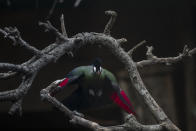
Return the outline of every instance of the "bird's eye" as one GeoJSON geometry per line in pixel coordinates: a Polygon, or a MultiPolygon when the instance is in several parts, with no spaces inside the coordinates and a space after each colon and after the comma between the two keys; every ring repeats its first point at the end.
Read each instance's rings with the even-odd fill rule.
{"type": "Polygon", "coordinates": [[[93,72],[96,72],[96,67],[93,67],[93,72]]]}
{"type": "Polygon", "coordinates": [[[101,73],[102,69],[100,66],[100,71],[101,73]]]}

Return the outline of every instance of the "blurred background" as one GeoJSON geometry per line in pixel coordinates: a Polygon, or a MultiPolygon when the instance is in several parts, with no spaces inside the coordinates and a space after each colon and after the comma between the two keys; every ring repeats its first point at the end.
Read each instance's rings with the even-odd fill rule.
{"type": "MultiPolygon", "coordinates": [[[[114,10],[118,12],[118,17],[112,32],[113,38],[127,38],[128,43],[123,45],[123,48],[128,51],[132,47],[144,39],[149,43],[145,44],[155,46],[154,54],[160,57],[176,56],[181,52],[186,43],[191,48],[196,47],[195,41],[196,27],[196,1],[192,0],[166,0],[162,1],[152,0],[147,1],[143,0],[83,0],[77,5],[74,0],[0,0],[0,29],[9,26],[16,26],[21,33],[23,39],[39,49],[42,49],[55,41],[55,37],[50,33],[46,33],[38,25],[38,21],[46,21],[48,18],[54,26],[60,29],[60,24],[59,17],[64,13],[65,24],[69,37],[82,32],[103,32],[105,25],[109,18],[103,14],[105,10],[114,10]]],[[[7,113],[11,104],[10,102],[0,102],[0,128],[13,127],[21,127],[48,128],[53,127],[75,129],[80,127],[72,127],[68,124],[68,120],[63,116],[61,112],[53,111],[51,105],[40,100],[39,91],[47,86],[53,81],[64,77],[64,75],[77,66],[90,64],[95,57],[99,57],[103,59],[103,66],[115,74],[121,87],[127,92],[134,106],[140,122],[144,124],[152,124],[156,122],[147,108],[144,104],[140,97],[131,85],[126,71],[121,63],[105,48],[98,48],[94,46],[83,47],[75,53],[73,58],[67,55],[61,57],[58,61],[47,66],[40,71],[27,95],[24,100],[23,105],[23,117],[11,116],[7,113]]],[[[192,131],[196,129],[196,81],[195,55],[191,58],[183,61],[171,66],[159,65],[143,68],[140,72],[146,86],[156,101],[163,109],[168,116],[177,126],[183,130],[192,131]]],[[[17,64],[24,62],[33,56],[28,52],[23,48],[12,45],[10,40],[6,40],[0,33],[0,62],[7,62],[17,64]]],[[[90,114],[89,119],[94,120],[105,125],[109,125],[122,123],[124,114],[114,106],[108,106],[102,113],[100,110],[85,112],[90,114]]],[[[0,80],[0,91],[3,91],[17,88],[20,82],[20,77],[7,80],[0,80]]],[[[145,59],[146,46],[142,46],[135,52],[133,57],[136,62],[145,59]]],[[[62,93],[59,98],[64,97],[62,93]]]]}

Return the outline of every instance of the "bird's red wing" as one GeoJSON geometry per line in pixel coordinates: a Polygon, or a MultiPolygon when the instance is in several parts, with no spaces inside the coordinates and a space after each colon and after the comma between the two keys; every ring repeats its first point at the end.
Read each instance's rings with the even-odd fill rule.
{"type": "Polygon", "coordinates": [[[69,84],[73,84],[74,83],[85,75],[82,74],[78,75],[74,75],[70,73],[71,74],[68,74],[65,78],[58,86],[63,88],[64,87],[65,87],[69,84]]]}
{"type": "Polygon", "coordinates": [[[127,96],[123,90],[121,90],[120,93],[115,92],[111,95],[111,99],[123,109],[128,113],[135,115],[137,114],[133,111],[132,103],[131,105],[131,103],[127,96]]]}
{"type": "Polygon", "coordinates": [[[68,76],[67,74],[67,78],[66,76],[62,82],[60,82],[60,83],[57,88],[56,88],[52,90],[50,95],[53,96],[59,92],[64,88],[68,86],[67,85],[73,84],[83,76],[82,74],[80,75],[76,75],[74,76],[69,74],[68,76]]]}
{"type": "Polygon", "coordinates": [[[69,80],[69,78],[65,78],[59,85],[61,87],[66,86],[69,80]]]}

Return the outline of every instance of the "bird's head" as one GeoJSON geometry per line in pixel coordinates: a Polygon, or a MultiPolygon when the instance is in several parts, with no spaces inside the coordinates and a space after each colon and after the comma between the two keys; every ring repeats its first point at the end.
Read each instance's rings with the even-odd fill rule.
{"type": "Polygon", "coordinates": [[[101,75],[102,70],[101,63],[102,65],[102,60],[100,58],[96,58],[94,61],[92,67],[93,65],[93,73],[98,74],[96,75],[101,75]]]}

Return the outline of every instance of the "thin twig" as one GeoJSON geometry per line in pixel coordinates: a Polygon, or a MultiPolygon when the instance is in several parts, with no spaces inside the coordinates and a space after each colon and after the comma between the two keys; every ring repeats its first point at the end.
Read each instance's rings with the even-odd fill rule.
{"type": "Polygon", "coordinates": [[[57,40],[59,40],[61,40],[57,42],[59,43],[61,41],[65,41],[66,39],[65,40],[66,36],[65,38],[53,25],[49,22],[51,21],[47,21],[47,23],[41,22],[37,23],[40,25],[38,26],[43,26],[45,28],[45,32],[50,31],[56,36],[57,40]]]}
{"type": "Polygon", "coordinates": [[[74,7],[77,8],[80,4],[82,1],[83,0],[76,0],[74,4],[74,7]]]}
{"type": "Polygon", "coordinates": [[[63,35],[67,38],[68,38],[68,37],[65,26],[64,21],[64,15],[62,14],[60,18],[61,24],[61,30],[63,35]]]}
{"type": "Polygon", "coordinates": [[[146,40],[144,40],[134,46],[131,50],[128,51],[128,55],[131,56],[132,56],[132,55],[136,49],[143,45],[145,42],[146,44],[146,40]]]}
{"type": "Polygon", "coordinates": [[[54,0],[51,8],[49,12],[47,18],[46,16],[46,20],[49,20],[53,13],[55,8],[58,1],[59,0],[54,0]]]}
{"type": "Polygon", "coordinates": [[[18,74],[18,72],[15,72],[9,71],[5,73],[0,73],[0,79],[6,79],[11,78],[18,74]]]}
{"type": "Polygon", "coordinates": [[[119,45],[123,44],[127,42],[127,39],[125,38],[120,38],[122,39],[118,39],[117,41],[119,44],[119,45]]]}
{"type": "Polygon", "coordinates": [[[115,11],[112,11],[108,10],[110,11],[105,11],[105,14],[109,16],[110,16],[110,18],[107,24],[106,25],[103,33],[107,35],[110,35],[111,31],[112,28],[116,20],[117,14],[115,11]]]}

